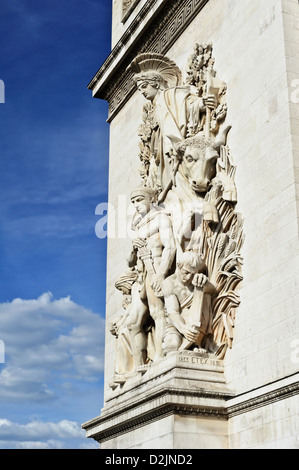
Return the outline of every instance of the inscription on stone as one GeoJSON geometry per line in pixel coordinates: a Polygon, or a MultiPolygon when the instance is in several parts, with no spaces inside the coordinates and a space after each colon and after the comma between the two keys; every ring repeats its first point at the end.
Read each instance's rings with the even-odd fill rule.
{"type": "Polygon", "coordinates": [[[179,362],[183,362],[185,364],[197,364],[211,366],[221,366],[221,361],[217,361],[217,359],[210,359],[206,357],[195,357],[183,356],[179,356],[178,360],[179,362]]]}
{"type": "Polygon", "coordinates": [[[222,361],[219,360],[206,357],[200,357],[192,355],[187,355],[183,354],[185,355],[179,355],[178,357],[178,361],[179,363],[188,364],[214,366],[220,367],[222,365],[222,361]]]}

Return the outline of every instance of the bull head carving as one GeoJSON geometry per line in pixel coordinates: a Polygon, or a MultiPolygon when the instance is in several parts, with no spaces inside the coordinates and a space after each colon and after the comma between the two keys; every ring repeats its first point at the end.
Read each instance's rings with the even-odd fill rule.
{"type": "Polygon", "coordinates": [[[226,145],[227,135],[232,126],[228,126],[215,138],[207,138],[202,132],[190,138],[184,139],[179,139],[173,136],[169,136],[175,153],[175,157],[177,160],[176,171],[179,170],[183,176],[187,179],[192,190],[197,193],[205,193],[210,189],[212,182],[216,175],[216,166],[220,153],[220,147],[226,145]]]}

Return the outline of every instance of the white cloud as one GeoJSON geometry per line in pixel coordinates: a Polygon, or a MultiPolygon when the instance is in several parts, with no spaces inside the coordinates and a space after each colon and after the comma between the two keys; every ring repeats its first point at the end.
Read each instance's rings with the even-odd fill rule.
{"type": "Polygon", "coordinates": [[[101,316],[75,303],[68,297],[57,300],[49,293],[45,293],[37,299],[15,299],[10,302],[0,304],[0,330],[1,338],[5,344],[5,364],[0,367],[0,400],[33,400],[39,402],[53,400],[59,395],[62,381],[67,382],[75,389],[78,382],[99,381],[103,369],[104,351],[104,321],[101,316]]]}
{"type": "Polygon", "coordinates": [[[37,421],[33,421],[27,424],[20,424],[12,422],[6,419],[0,419],[0,437],[1,439],[5,438],[19,440],[26,440],[28,441],[37,439],[42,440],[46,440],[51,439],[54,435],[59,439],[77,438],[84,435],[79,424],[75,422],[67,420],[62,420],[58,423],[37,421]]]}
{"type": "Polygon", "coordinates": [[[68,420],[62,420],[56,423],[52,422],[44,422],[39,420],[35,420],[25,424],[16,423],[6,419],[0,419],[0,448],[23,449],[62,449],[68,447],[68,441],[71,443],[78,442],[78,448],[99,448],[95,442],[84,442],[83,438],[85,434],[79,423],[68,420]]]}
{"type": "Polygon", "coordinates": [[[93,406],[89,407],[89,401],[93,400],[100,410],[101,398],[100,382],[102,378],[104,354],[104,321],[101,316],[72,301],[70,297],[55,300],[51,293],[45,293],[36,299],[15,299],[10,302],[0,304],[0,334],[5,344],[5,363],[0,365],[0,399],[2,412],[0,416],[0,449],[50,449],[99,448],[95,442],[87,440],[79,422],[83,416],[86,421],[93,406]],[[16,422],[9,416],[19,416],[24,425],[16,422]]]}
{"type": "Polygon", "coordinates": [[[38,402],[53,401],[57,393],[50,389],[48,385],[45,383],[47,372],[40,369],[15,367],[12,367],[8,365],[0,372],[0,400],[3,402],[15,402],[27,400],[38,402]]]}

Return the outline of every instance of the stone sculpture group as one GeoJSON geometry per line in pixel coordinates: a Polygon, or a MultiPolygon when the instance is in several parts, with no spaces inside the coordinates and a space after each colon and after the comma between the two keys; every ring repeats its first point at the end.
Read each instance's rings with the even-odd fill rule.
{"type": "Polygon", "coordinates": [[[214,68],[213,49],[212,44],[201,45],[197,44],[190,58],[184,80],[182,72],[172,60],[159,54],[151,53],[140,54],[131,64],[129,70],[138,90],[142,93],[146,100],[143,111],[143,121],[139,128],[140,144],[139,156],[141,164],[140,173],[141,180],[131,192],[131,200],[135,208],[131,226],[135,234],[127,261],[128,269],[116,282],[116,287],[123,295],[123,312],[110,326],[111,333],[116,336],[115,371],[111,389],[121,386],[130,378],[167,355],[180,350],[204,351],[222,359],[232,344],[236,310],[239,304],[238,286],[242,280],[241,266],[243,261],[240,254],[243,241],[242,218],[236,211],[237,195],[234,177],[236,169],[232,162],[227,137],[231,127],[227,123],[226,84],[218,79],[214,68]]]}

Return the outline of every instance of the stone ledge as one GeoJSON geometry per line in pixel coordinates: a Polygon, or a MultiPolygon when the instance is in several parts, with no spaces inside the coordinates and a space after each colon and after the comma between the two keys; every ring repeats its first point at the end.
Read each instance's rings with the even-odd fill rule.
{"type": "Polygon", "coordinates": [[[132,0],[131,4],[125,9],[123,9],[122,23],[125,23],[126,21],[132,13],[140,1],[141,0],[132,0]]]}
{"type": "MultiPolygon", "coordinates": [[[[147,15],[154,10],[158,0],[149,0],[144,6],[128,28],[124,34],[117,43],[103,64],[92,79],[88,85],[88,89],[93,90],[94,94],[99,93],[101,89],[105,82],[105,77],[108,72],[107,80],[109,78],[111,73],[113,73],[116,66],[120,60],[122,54],[128,47],[128,45],[132,40],[141,22],[146,21],[147,15]]],[[[161,0],[165,2],[166,0],[161,0]]]]}
{"type": "Polygon", "coordinates": [[[139,368],[140,372],[128,379],[124,385],[118,387],[115,391],[111,391],[107,396],[106,402],[119,400],[123,397],[129,396],[132,390],[134,394],[147,392],[161,384],[166,382],[173,381],[182,384],[187,380],[190,390],[197,389],[199,383],[201,383],[201,388],[210,388],[212,383],[216,386],[216,384],[221,384],[221,388],[225,384],[224,369],[223,361],[212,355],[188,351],[181,351],[172,353],[158,362],[139,368]]]}
{"type": "Polygon", "coordinates": [[[228,402],[227,410],[228,418],[230,418],[253,410],[262,407],[269,405],[278,401],[283,400],[296,395],[299,394],[299,381],[296,381],[288,383],[284,379],[284,384],[278,388],[278,385],[281,381],[276,382],[270,386],[270,385],[263,387],[258,395],[253,396],[253,392],[236,396],[228,402]],[[263,394],[261,392],[264,390],[263,394]]]}
{"type": "Polygon", "coordinates": [[[211,398],[208,393],[202,391],[191,393],[187,390],[167,390],[163,389],[154,397],[147,397],[146,403],[140,405],[129,410],[120,410],[106,414],[104,412],[101,416],[82,425],[86,432],[86,437],[91,437],[100,442],[102,442],[133,430],[139,427],[156,421],[170,415],[178,414],[182,415],[211,416],[227,419],[227,414],[225,409],[223,396],[219,396],[216,400],[214,394],[211,398]]]}
{"type": "Polygon", "coordinates": [[[255,390],[237,396],[223,383],[212,383],[208,386],[201,381],[197,381],[197,388],[189,389],[188,383],[184,383],[180,380],[175,381],[173,372],[167,377],[169,381],[168,385],[161,383],[155,384],[150,381],[152,387],[141,393],[137,391],[121,395],[109,405],[103,408],[102,415],[85,423],[81,426],[86,432],[87,437],[93,438],[99,442],[104,442],[143,426],[171,415],[199,416],[206,416],[223,419],[227,421],[233,417],[299,394],[299,383],[295,376],[262,387],[259,391],[255,390]]]}
{"type": "Polygon", "coordinates": [[[100,416],[86,423],[82,427],[86,430],[87,436],[103,442],[141,426],[174,414],[219,417],[227,419],[225,402],[235,394],[227,387],[224,375],[223,362],[212,355],[188,351],[181,351],[170,355],[150,367],[143,373],[134,377],[123,387],[111,393],[100,416]]]}

